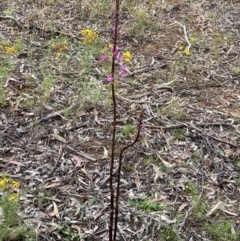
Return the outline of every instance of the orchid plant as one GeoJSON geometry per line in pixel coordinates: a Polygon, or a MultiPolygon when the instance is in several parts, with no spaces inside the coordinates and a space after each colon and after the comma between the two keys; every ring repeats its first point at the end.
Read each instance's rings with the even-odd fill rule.
{"type": "MultiPolygon", "coordinates": [[[[116,138],[116,119],[117,107],[115,89],[115,84],[118,78],[124,80],[128,72],[128,64],[132,58],[131,51],[125,50],[127,45],[125,42],[121,42],[121,37],[119,20],[120,8],[120,0],[115,0],[115,9],[112,28],[111,29],[111,38],[114,44],[110,44],[106,41],[108,45],[112,47],[111,56],[111,72],[105,76],[105,80],[111,84],[111,89],[113,108],[113,120],[112,143],[111,161],[110,168],[110,190],[111,194],[110,211],[109,236],[109,241],[116,241],[118,216],[119,208],[120,183],[121,171],[122,164],[123,154],[128,148],[132,146],[138,141],[142,127],[142,123],[144,114],[144,109],[142,110],[139,118],[138,129],[135,140],[121,149],[119,159],[117,177],[117,189],[115,193],[113,182],[114,173],[113,175],[115,154],[116,138]],[[116,72],[118,66],[118,74],[116,72]]],[[[109,55],[105,54],[100,57],[100,63],[104,62],[108,60],[108,56],[109,55]]]]}

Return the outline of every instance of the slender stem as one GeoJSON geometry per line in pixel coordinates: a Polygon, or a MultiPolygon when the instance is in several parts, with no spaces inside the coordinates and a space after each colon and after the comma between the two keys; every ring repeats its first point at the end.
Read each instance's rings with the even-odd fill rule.
{"type": "MultiPolygon", "coordinates": [[[[113,112],[113,124],[112,143],[111,163],[110,168],[110,181],[111,201],[111,208],[110,215],[109,234],[109,241],[112,241],[113,231],[114,211],[114,193],[113,180],[114,160],[115,155],[116,135],[116,113],[117,107],[115,93],[114,77],[115,75],[115,58],[114,53],[112,56],[112,64],[111,73],[113,78],[113,82],[111,87],[112,92],[113,112]]],[[[118,34],[119,14],[119,0],[116,0],[114,26],[114,33],[113,40],[114,44],[113,49],[113,53],[116,51],[118,34]]]]}
{"type": "Polygon", "coordinates": [[[120,187],[121,170],[122,164],[122,160],[124,151],[132,146],[138,141],[140,134],[141,131],[143,118],[145,109],[143,109],[140,114],[139,119],[138,127],[138,131],[137,133],[134,141],[121,149],[119,160],[118,174],[117,181],[117,192],[116,196],[115,213],[115,220],[114,237],[114,241],[116,240],[117,228],[118,217],[119,205],[120,187]]]}

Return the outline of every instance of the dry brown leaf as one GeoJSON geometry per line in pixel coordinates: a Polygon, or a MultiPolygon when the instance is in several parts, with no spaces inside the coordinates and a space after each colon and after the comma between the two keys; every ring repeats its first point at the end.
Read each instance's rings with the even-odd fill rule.
{"type": "Polygon", "coordinates": [[[180,205],[180,207],[179,207],[177,212],[180,213],[187,205],[188,207],[188,203],[182,203],[184,204],[180,205]]]}
{"type": "Polygon", "coordinates": [[[174,164],[170,164],[170,163],[166,161],[157,153],[158,158],[159,158],[164,165],[165,166],[169,168],[175,167],[176,166],[175,162],[174,164]]]}
{"type": "Polygon", "coordinates": [[[190,174],[191,172],[191,170],[189,168],[181,167],[177,169],[183,174],[190,174]]]}
{"type": "Polygon", "coordinates": [[[95,216],[94,214],[94,220],[96,220],[100,215],[101,217],[101,215],[103,212],[104,211],[107,209],[108,205],[107,205],[99,211],[95,216]]]}
{"type": "Polygon", "coordinates": [[[26,166],[26,165],[20,162],[16,161],[15,161],[12,159],[11,158],[8,162],[8,163],[13,164],[20,166],[26,166]]]}
{"type": "Polygon", "coordinates": [[[66,139],[61,136],[57,134],[51,134],[51,137],[60,141],[60,142],[67,143],[66,139]]]}
{"type": "Polygon", "coordinates": [[[21,82],[15,79],[16,78],[8,77],[4,85],[4,88],[8,87],[10,81],[19,82],[21,82]]]}
{"type": "Polygon", "coordinates": [[[174,161],[179,164],[180,164],[184,161],[183,160],[179,158],[175,158],[174,161]]]}
{"type": "Polygon", "coordinates": [[[205,168],[208,168],[212,166],[213,162],[210,158],[208,158],[204,160],[204,164],[203,162],[205,168]]]}
{"type": "Polygon", "coordinates": [[[169,196],[167,196],[161,195],[158,199],[159,201],[163,201],[167,200],[169,196]]]}
{"type": "Polygon", "coordinates": [[[229,203],[232,204],[236,203],[238,201],[236,200],[229,200],[229,203]]]}
{"type": "Polygon", "coordinates": [[[85,182],[83,180],[82,182],[81,176],[80,178],[79,176],[78,181],[87,186],[89,185],[85,182]]]}
{"type": "Polygon", "coordinates": [[[106,148],[104,147],[103,146],[104,150],[104,153],[102,157],[102,159],[104,159],[108,158],[108,152],[106,148]]]}
{"type": "Polygon", "coordinates": [[[159,201],[163,201],[167,200],[168,196],[161,195],[159,198],[159,193],[157,192],[156,191],[155,195],[154,195],[156,200],[159,201]]]}
{"type": "Polygon", "coordinates": [[[217,177],[218,174],[214,173],[211,173],[210,176],[211,180],[216,183],[217,183],[217,179],[218,175],[217,177]]]}
{"type": "Polygon", "coordinates": [[[150,200],[149,199],[148,204],[154,203],[159,201],[158,198],[154,198],[150,200]]]}
{"type": "Polygon", "coordinates": [[[81,166],[84,161],[84,159],[78,156],[72,155],[71,155],[77,162],[75,165],[75,167],[81,167],[81,166]]]}
{"type": "Polygon", "coordinates": [[[88,176],[88,173],[86,169],[85,168],[81,168],[81,170],[84,174],[88,176]]]}
{"type": "Polygon", "coordinates": [[[98,113],[99,113],[94,107],[94,119],[96,123],[100,125],[101,123],[98,118],[98,113]]]}
{"type": "Polygon", "coordinates": [[[153,164],[150,164],[153,166],[153,170],[155,171],[154,183],[158,182],[157,181],[161,176],[161,175],[159,167],[153,164]]]}
{"type": "Polygon", "coordinates": [[[138,176],[135,178],[135,182],[138,192],[140,190],[141,182],[138,176]]]}
{"type": "Polygon", "coordinates": [[[212,213],[218,209],[221,209],[221,205],[223,204],[220,200],[206,215],[206,216],[210,216],[212,213]]]}
{"type": "Polygon", "coordinates": [[[53,182],[55,183],[47,184],[43,187],[47,189],[57,187],[59,186],[59,182],[53,182]]]}
{"type": "Polygon", "coordinates": [[[160,216],[160,219],[165,222],[169,224],[175,223],[176,221],[176,219],[172,220],[167,216],[163,214],[163,215],[160,216]]]}
{"type": "Polygon", "coordinates": [[[229,158],[234,157],[235,157],[236,153],[236,151],[232,149],[227,149],[225,152],[225,157],[231,157],[229,158]]]}
{"type": "Polygon", "coordinates": [[[53,200],[53,208],[54,210],[52,214],[51,213],[51,217],[52,215],[58,217],[56,218],[60,219],[60,217],[59,213],[58,208],[55,202],[53,200]]]}
{"type": "Polygon", "coordinates": [[[221,209],[222,211],[232,216],[238,216],[238,213],[236,213],[229,211],[225,209],[221,209]]]}

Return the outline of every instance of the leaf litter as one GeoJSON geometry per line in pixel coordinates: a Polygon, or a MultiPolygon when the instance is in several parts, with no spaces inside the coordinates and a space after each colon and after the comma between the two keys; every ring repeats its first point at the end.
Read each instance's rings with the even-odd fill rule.
{"type": "MultiPolygon", "coordinates": [[[[127,26],[131,22],[139,27],[132,14],[123,8],[123,15],[126,21],[126,38],[134,56],[128,76],[129,81],[119,83],[118,105],[119,109],[118,129],[122,130],[126,122],[135,126],[138,112],[144,107],[146,111],[144,122],[145,128],[137,145],[125,154],[122,173],[119,226],[119,240],[162,240],[159,231],[171,226],[178,240],[213,240],[210,233],[201,232],[205,224],[220,220],[222,223],[231,221],[233,235],[239,228],[239,200],[240,196],[239,155],[240,138],[239,125],[240,112],[239,63],[239,16],[240,4],[229,1],[196,1],[192,3],[186,0],[180,3],[176,1],[160,1],[148,8],[148,0],[142,3],[150,13],[153,23],[159,22],[158,26],[147,25],[138,32],[131,32],[127,26]],[[137,201],[149,198],[149,203],[162,202],[165,209],[148,213],[129,204],[131,198],[137,201]],[[187,47],[186,42],[192,35],[196,40],[191,44],[189,56],[179,50],[179,46],[187,47]],[[203,203],[206,207],[201,212],[198,203],[203,203]]],[[[2,82],[6,98],[6,105],[0,108],[0,164],[1,172],[8,172],[20,181],[22,200],[21,217],[30,225],[37,229],[37,240],[70,240],[63,228],[70,229],[81,240],[108,240],[108,223],[110,194],[108,185],[109,157],[111,150],[111,110],[106,103],[82,103],[82,95],[76,95],[84,88],[82,76],[85,70],[80,68],[80,59],[76,56],[81,40],[78,32],[83,28],[91,27],[98,30],[101,35],[109,32],[106,23],[111,19],[99,12],[91,15],[91,5],[85,2],[79,8],[77,2],[71,0],[53,5],[47,1],[40,2],[26,1],[18,6],[15,1],[7,1],[1,7],[4,11],[12,9],[11,14],[0,16],[3,39],[22,40],[23,52],[15,57],[15,69],[2,82]],[[67,66],[62,63],[55,67],[52,58],[43,54],[49,46],[49,39],[56,39],[59,35],[70,43],[66,54],[69,60],[67,66]],[[48,74],[55,80],[47,97],[37,91],[48,74]]],[[[99,77],[96,61],[93,60],[87,78],[98,84],[102,91],[107,94],[106,85],[99,77]]],[[[117,151],[129,140],[119,135],[117,151]]]]}

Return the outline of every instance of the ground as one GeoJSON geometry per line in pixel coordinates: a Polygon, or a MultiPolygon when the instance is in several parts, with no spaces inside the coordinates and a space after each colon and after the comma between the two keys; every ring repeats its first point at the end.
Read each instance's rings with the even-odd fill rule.
{"type": "MultiPolygon", "coordinates": [[[[202,240],[207,241],[240,240],[240,211],[239,207],[240,195],[240,65],[239,58],[240,4],[236,1],[205,1],[184,0],[160,1],[132,0],[122,1],[120,14],[121,32],[120,40],[126,42],[132,57],[127,78],[117,83],[117,140],[115,169],[118,165],[118,155],[122,147],[134,140],[140,111],[145,108],[142,130],[139,141],[125,152],[122,168],[118,240],[177,240],[202,240]]],[[[110,31],[113,17],[114,4],[106,0],[96,1],[60,1],[9,0],[1,2],[0,11],[0,85],[0,163],[1,173],[7,173],[21,184],[18,190],[21,205],[19,214],[23,222],[36,230],[37,240],[108,240],[109,206],[110,202],[109,173],[111,154],[112,120],[112,109],[110,85],[104,78],[110,68],[99,63],[100,56],[108,51],[107,40],[111,41],[110,31]],[[81,32],[84,28],[97,31],[98,37],[92,45],[85,45],[81,32]]]]}

